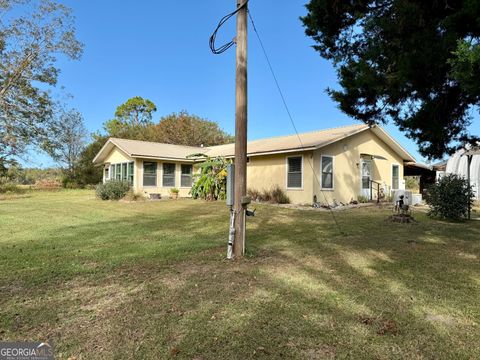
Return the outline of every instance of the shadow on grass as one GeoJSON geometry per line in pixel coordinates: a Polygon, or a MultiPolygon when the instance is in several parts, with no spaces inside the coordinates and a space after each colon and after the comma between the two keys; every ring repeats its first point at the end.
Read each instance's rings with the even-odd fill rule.
{"type": "Polygon", "coordinates": [[[476,358],[480,356],[476,343],[480,318],[477,302],[480,284],[478,261],[480,228],[470,223],[464,226],[428,220],[419,214],[419,225],[390,224],[384,221],[388,213],[373,209],[335,214],[346,236],[340,235],[329,214],[262,207],[255,219],[249,219],[248,243],[258,256],[233,263],[223,261],[229,216],[220,206],[184,204],[171,212],[135,215],[120,221],[101,221],[79,226],[65,226],[46,233],[39,242],[27,245],[32,253],[18,255],[18,248],[8,248],[17,258],[17,264],[1,264],[13,273],[4,280],[10,299],[2,301],[2,327],[7,338],[47,335],[55,340],[63,357],[83,355],[88,358],[114,357],[133,358],[259,358],[357,358],[476,358]],[[41,258],[54,253],[58,258],[41,258]],[[16,269],[21,262],[24,269],[16,269]]]}

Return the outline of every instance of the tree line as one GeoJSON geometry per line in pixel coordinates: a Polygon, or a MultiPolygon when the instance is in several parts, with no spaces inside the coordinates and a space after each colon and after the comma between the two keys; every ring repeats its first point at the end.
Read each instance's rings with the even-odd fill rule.
{"type": "MultiPolygon", "coordinates": [[[[157,124],[153,120],[153,114],[157,109],[153,101],[136,96],[117,107],[114,118],[104,122],[103,132],[93,133],[91,142],[85,145],[74,161],[70,162],[68,157],[62,156],[64,166],[67,171],[64,180],[66,186],[83,186],[100,182],[102,178],[102,168],[93,165],[92,160],[110,137],[192,146],[213,146],[233,142],[234,138],[220,128],[218,123],[190,114],[186,111],[182,111],[161,117],[157,124]]],[[[74,140],[68,137],[63,140],[64,147],[71,147],[70,140],[74,140]]],[[[81,126],[71,128],[78,128],[77,138],[82,138],[81,126]]],[[[66,150],[61,154],[70,154],[76,152],[66,150]]]]}
{"type": "MultiPolygon", "coordinates": [[[[339,86],[327,91],[341,110],[353,118],[369,124],[392,122],[417,143],[422,154],[430,159],[441,158],[468,143],[477,145],[480,137],[469,132],[472,110],[478,110],[480,103],[480,1],[419,1],[403,0],[359,1],[311,0],[306,4],[307,14],[301,18],[307,34],[314,42],[314,48],[324,58],[331,61],[337,71],[339,86]]],[[[152,120],[152,114],[158,109],[149,99],[134,97],[118,107],[113,118],[104,124],[104,131],[94,134],[91,143],[80,113],[64,104],[58,90],[59,59],[80,60],[85,46],[77,38],[74,16],[70,8],[53,0],[0,0],[0,169],[2,173],[23,159],[31,149],[45,151],[65,169],[67,183],[86,184],[99,180],[100,169],[94,168],[90,161],[109,136],[188,145],[217,145],[233,140],[213,122],[183,111],[162,117],[156,124],[152,120]]]]}
{"type": "Polygon", "coordinates": [[[158,123],[152,122],[153,114],[157,109],[152,101],[136,96],[117,107],[113,119],[105,121],[103,131],[89,134],[81,114],[64,103],[57,89],[59,70],[58,59],[80,60],[83,52],[83,45],[77,38],[74,17],[70,8],[54,0],[0,0],[0,181],[11,180],[22,183],[31,182],[31,174],[37,174],[40,180],[42,171],[22,171],[19,163],[28,158],[29,151],[41,151],[47,154],[61,166],[64,186],[83,186],[101,181],[101,169],[93,166],[92,160],[109,137],[113,137],[187,145],[215,145],[232,141],[232,137],[219,128],[218,124],[183,111],[162,117],[158,123]]]}

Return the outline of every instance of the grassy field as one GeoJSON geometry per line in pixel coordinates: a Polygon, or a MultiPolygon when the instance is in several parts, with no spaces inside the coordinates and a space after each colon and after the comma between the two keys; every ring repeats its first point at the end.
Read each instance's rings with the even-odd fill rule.
{"type": "Polygon", "coordinates": [[[421,213],[415,213],[418,224],[404,225],[387,222],[388,209],[366,208],[335,213],[342,232],[335,227],[329,212],[292,210],[271,206],[257,206],[257,217],[248,219],[248,258],[233,263],[225,260],[228,214],[225,204],[189,200],[131,203],[98,201],[92,191],[30,192],[25,198],[0,200],[0,340],[53,340],[58,359],[151,359],[168,358],[191,359],[253,359],[260,358],[313,359],[347,358],[358,359],[480,359],[480,222],[452,223],[431,220],[421,213]]]}

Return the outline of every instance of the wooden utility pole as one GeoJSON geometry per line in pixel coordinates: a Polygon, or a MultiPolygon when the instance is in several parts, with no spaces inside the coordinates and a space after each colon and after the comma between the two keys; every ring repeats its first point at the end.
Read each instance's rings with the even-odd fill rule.
{"type": "MultiPolygon", "coordinates": [[[[235,257],[240,257],[244,255],[245,241],[245,214],[246,206],[243,202],[246,195],[246,179],[247,157],[247,3],[237,14],[236,58],[236,100],[235,123],[235,173],[234,194],[235,226],[235,237],[233,251],[235,257]]],[[[237,8],[244,4],[247,0],[236,0],[237,8]]]]}

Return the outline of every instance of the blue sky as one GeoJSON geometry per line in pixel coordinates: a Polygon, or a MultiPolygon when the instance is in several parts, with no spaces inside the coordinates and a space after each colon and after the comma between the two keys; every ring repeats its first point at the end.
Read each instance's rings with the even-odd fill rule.
{"type": "MultiPolygon", "coordinates": [[[[131,97],[140,96],[151,99],[157,106],[158,110],[154,116],[155,122],[163,115],[184,110],[218,122],[224,130],[234,133],[234,117],[235,51],[234,47],[222,55],[213,55],[208,48],[209,37],[220,19],[235,8],[235,0],[173,1],[121,1],[105,0],[91,1],[63,0],[65,4],[72,8],[77,19],[78,38],[86,45],[81,61],[60,61],[61,74],[59,83],[73,96],[69,104],[81,112],[90,131],[101,130],[103,122],[113,117],[116,107],[131,97]]],[[[338,86],[333,66],[321,58],[311,47],[313,41],[305,36],[299,17],[306,13],[304,5],[308,0],[250,0],[250,9],[269,55],[299,131],[302,132],[350,124],[355,122],[337,109],[336,105],[325,92],[325,88],[338,86]]],[[[283,106],[257,40],[250,25],[249,32],[249,114],[248,135],[250,139],[289,134],[294,132],[283,106]]],[[[407,139],[393,126],[387,126],[387,130],[418,159],[422,160],[414,143],[407,139]]],[[[219,33],[219,44],[232,39],[235,32],[235,22],[233,18],[219,33]]],[[[27,165],[51,165],[46,156],[33,155],[27,165]]]]}

